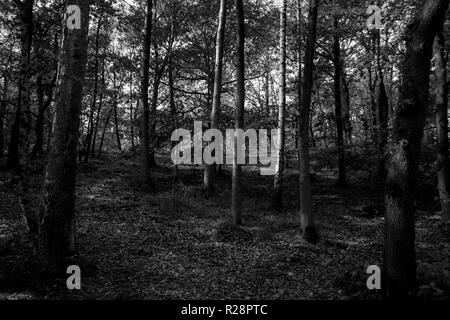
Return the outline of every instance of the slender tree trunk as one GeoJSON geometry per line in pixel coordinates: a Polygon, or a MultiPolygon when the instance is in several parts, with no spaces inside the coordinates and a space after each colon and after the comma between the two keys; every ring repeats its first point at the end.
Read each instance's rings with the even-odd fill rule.
{"type": "MultiPolygon", "coordinates": [[[[221,92],[222,80],[223,58],[224,46],[223,48],[226,22],[227,0],[221,0],[220,5],[218,28],[216,40],[215,74],[214,79],[213,99],[211,111],[211,129],[217,129],[218,125],[220,112],[221,92]]],[[[204,183],[204,187],[206,190],[208,197],[215,190],[215,175],[216,167],[214,163],[213,165],[207,165],[205,170],[204,183]]]]}
{"type": "Polygon", "coordinates": [[[309,5],[308,28],[308,34],[304,61],[305,65],[304,76],[304,88],[302,97],[302,101],[300,117],[300,160],[299,188],[300,204],[300,218],[303,237],[308,241],[313,243],[317,242],[318,238],[312,215],[312,205],[310,179],[310,170],[309,163],[310,159],[309,150],[309,123],[311,100],[311,96],[313,81],[313,62],[315,50],[316,33],[318,10],[319,0],[310,0],[309,5]]]}
{"type": "Polygon", "coordinates": [[[428,102],[429,75],[433,41],[438,31],[442,27],[447,9],[449,4],[449,0],[426,0],[417,9],[415,17],[408,26],[405,33],[406,51],[402,71],[402,84],[400,90],[400,97],[396,112],[393,131],[385,195],[386,212],[385,223],[385,245],[383,279],[382,283],[389,297],[403,297],[414,291],[416,274],[415,251],[414,195],[417,177],[420,147],[423,133],[425,113],[428,102]]]}
{"type": "Polygon", "coordinates": [[[7,76],[5,73],[3,76],[3,86],[1,99],[0,104],[0,158],[2,158],[4,154],[4,117],[6,110],[6,101],[8,93],[8,88],[9,84],[8,81],[7,76]]]}
{"type": "MultiPolygon", "coordinates": [[[[334,57],[334,82],[335,104],[335,116],[337,137],[338,157],[338,186],[343,187],[347,185],[346,181],[345,160],[344,129],[342,113],[342,99],[341,94],[342,90],[341,63],[341,55],[340,42],[339,35],[335,34],[334,37],[333,53],[334,57]]],[[[339,27],[339,18],[335,16],[334,21],[334,25],[336,31],[339,27]]]]}
{"type": "Polygon", "coordinates": [[[118,98],[117,96],[118,94],[116,89],[114,93],[113,92],[114,98],[113,97],[114,116],[115,132],[118,149],[120,151],[122,151],[122,149],[120,137],[120,132],[118,120],[118,98]]]}
{"type": "Polygon", "coordinates": [[[284,151],[285,149],[285,121],[286,99],[286,36],[287,4],[286,0],[281,0],[280,21],[280,86],[280,90],[278,118],[278,142],[279,152],[277,160],[277,171],[274,180],[273,205],[276,209],[282,207],[283,180],[285,161],[284,151]]]}
{"type": "MultiPolygon", "coordinates": [[[[245,128],[244,127],[245,85],[245,30],[244,11],[243,0],[236,0],[237,35],[236,44],[236,55],[235,59],[236,69],[236,85],[235,128],[236,130],[245,128]]],[[[237,139],[235,136],[234,143],[234,151],[232,175],[232,212],[233,222],[236,226],[242,224],[242,201],[241,188],[242,170],[241,166],[238,162],[237,152],[238,148],[237,139]]]]}
{"type": "Polygon", "coordinates": [[[55,102],[55,118],[52,139],[48,161],[40,211],[40,231],[38,253],[43,270],[52,273],[60,273],[65,272],[67,265],[66,260],[75,250],[74,228],[75,224],[74,216],[75,212],[75,189],[77,166],[77,147],[80,119],[80,112],[82,103],[85,68],[87,57],[87,39],[89,20],[89,0],[69,0],[66,5],[76,5],[80,7],[81,13],[81,29],[68,30],[65,25],[62,45],[59,58],[57,88],[55,102]]]}
{"type": "Polygon", "coordinates": [[[98,91],[98,78],[99,56],[99,41],[100,31],[102,20],[101,16],[98,20],[97,25],[96,35],[95,42],[95,53],[94,60],[95,58],[94,67],[94,76],[93,91],[91,108],[89,116],[88,129],[86,140],[86,145],[84,163],[88,163],[91,147],[93,134],[94,130],[94,116],[98,91]]]}
{"type": "MultiPolygon", "coordinates": [[[[301,35],[302,31],[301,26],[302,28],[302,13],[301,8],[302,0],[297,0],[297,47],[298,45],[297,52],[298,67],[297,72],[297,114],[296,119],[297,133],[296,137],[297,159],[297,168],[300,173],[300,157],[301,159],[300,150],[300,125],[301,121],[300,116],[301,112],[302,92],[303,81],[302,80],[302,39],[301,35]]],[[[300,200],[298,203],[300,204],[300,200]]]]}
{"type": "Polygon", "coordinates": [[[381,55],[380,44],[381,38],[380,30],[376,30],[374,34],[374,41],[376,46],[377,68],[376,95],[376,112],[377,134],[378,160],[378,168],[377,177],[378,181],[384,183],[386,176],[385,151],[387,143],[388,117],[389,107],[389,103],[384,82],[384,78],[381,63],[381,55]]]}
{"type": "Polygon", "coordinates": [[[143,52],[141,76],[141,104],[142,108],[141,129],[141,148],[142,152],[141,167],[141,175],[144,183],[151,183],[150,168],[150,149],[149,126],[149,103],[148,98],[149,76],[150,50],[151,33],[152,25],[151,27],[152,15],[152,0],[147,0],[147,4],[145,24],[145,33],[143,45],[143,52]]]}
{"type": "Polygon", "coordinates": [[[436,82],[436,87],[435,91],[436,99],[436,115],[437,137],[438,141],[437,146],[437,161],[436,168],[438,179],[438,187],[441,206],[442,220],[446,221],[450,220],[450,164],[449,153],[448,130],[448,95],[447,72],[447,61],[445,55],[445,38],[443,33],[441,30],[437,35],[434,44],[434,54],[436,82]]]}
{"type": "Polygon", "coordinates": [[[344,62],[341,55],[340,70],[340,74],[341,96],[343,125],[345,137],[347,145],[352,145],[352,127],[350,117],[350,94],[348,85],[346,81],[346,76],[344,70],[344,62]]]}
{"type": "Polygon", "coordinates": [[[31,53],[33,30],[33,10],[34,0],[24,0],[19,2],[21,27],[20,41],[21,45],[19,84],[18,93],[18,104],[12,129],[8,152],[7,167],[12,168],[18,167],[20,164],[20,156],[19,147],[22,146],[25,150],[28,143],[28,137],[30,130],[31,121],[30,100],[30,73],[31,53]],[[21,128],[24,128],[24,134],[25,139],[21,139],[21,128]]]}
{"type": "MultiPolygon", "coordinates": [[[[131,144],[133,150],[135,148],[134,137],[134,127],[133,122],[134,124],[133,101],[133,74],[131,70],[130,75],[130,124],[131,144]]],[[[131,57],[131,60],[133,60],[133,54],[131,57]]]]}
{"type": "Polygon", "coordinates": [[[92,140],[92,145],[91,152],[92,156],[95,156],[95,150],[97,137],[100,118],[101,112],[103,105],[104,94],[105,86],[105,62],[103,59],[102,67],[102,71],[101,88],[100,92],[98,108],[97,110],[95,123],[93,135],[92,140]]]}

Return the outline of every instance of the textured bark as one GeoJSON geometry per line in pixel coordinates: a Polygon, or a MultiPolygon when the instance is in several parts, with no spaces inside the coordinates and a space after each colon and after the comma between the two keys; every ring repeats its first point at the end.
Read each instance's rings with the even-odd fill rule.
{"type": "Polygon", "coordinates": [[[81,12],[81,29],[70,30],[64,26],[58,69],[57,86],[55,101],[55,114],[52,138],[46,171],[40,214],[40,229],[38,253],[43,270],[50,273],[57,273],[64,272],[67,266],[66,261],[75,250],[74,228],[76,168],[77,148],[85,71],[87,56],[87,37],[89,21],[89,0],[69,0],[66,5],[79,5],[81,12]]]}
{"type": "Polygon", "coordinates": [[[280,17],[280,80],[279,78],[280,85],[279,92],[280,90],[278,117],[278,140],[279,152],[277,162],[277,171],[274,180],[273,205],[276,209],[282,207],[283,176],[284,172],[285,160],[284,154],[285,146],[285,121],[286,99],[286,36],[287,4],[286,0],[281,0],[280,17]]]}
{"type": "Polygon", "coordinates": [[[150,149],[149,126],[149,103],[148,98],[149,76],[150,50],[152,11],[152,0],[147,0],[147,4],[145,24],[145,32],[143,46],[143,51],[141,77],[141,104],[142,108],[141,129],[141,148],[142,152],[141,167],[141,175],[144,183],[151,183],[150,168],[150,149]]]}
{"type": "MultiPolygon", "coordinates": [[[[245,48],[245,28],[244,13],[243,0],[236,0],[237,35],[236,42],[236,55],[235,59],[236,69],[236,94],[235,101],[236,99],[235,112],[235,129],[243,129],[244,125],[245,86],[245,58],[244,54],[245,48]]],[[[236,226],[242,224],[242,202],[241,187],[242,171],[241,166],[237,162],[237,140],[235,136],[234,143],[234,151],[232,175],[232,214],[233,222],[236,226]]]]}
{"type": "MultiPolygon", "coordinates": [[[[338,157],[338,186],[346,186],[345,156],[344,133],[344,129],[342,111],[342,82],[341,84],[342,77],[341,52],[339,34],[334,34],[333,52],[334,76],[335,111],[335,117],[337,137],[338,157]]],[[[334,22],[335,30],[339,29],[339,18],[335,17],[334,22]]]]}
{"type": "Polygon", "coordinates": [[[450,220],[450,164],[449,153],[448,130],[448,96],[447,73],[447,63],[445,55],[445,38],[441,30],[435,38],[434,47],[434,53],[436,86],[435,90],[436,102],[436,109],[437,145],[437,159],[436,168],[438,179],[438,186],[441,208],[442,220],[446,221],[450,220]]]}
{"type": "Polygon", "coordinates": [[[3,83],[2,94],[0,104],[0,158],[2,158],[4,154],[4,117],[6,109],[6,101],[8,93],[8,87],[9,85],[8,80],[6,74],[3,77],[3,83]]]}
{"type": "Polygon", "coordinates": [[[93,157],[95,155],[95,151],[97,136],[100,118],[101,112],[103,106],[103,102],[105,86],[105,61],[103,61],[102,66],[101,91],[100,89],[100,91],[99,102],[97,110],[95,123],[92,141],[91,153],[93,157]]]}
{"type": "Polygon", "coordinates": [[[30,131],[31,120],[30,105],[30,73],[31,53],[33,30],[33,10],[34,0],[24,0],[19,2],[20,16],[21,31],[20,36],[20,67],[18,93],[18,105],[16,111],[14,122],[12,126],[11,135],[8,152],[7,167],[14,168],[20,166],[20,146],[25,150],[28,143],[28,135],[30,131]]]}
{"type": "MultiPolygon", "coordinates": [[[[211,129],[217,129],[219,120],[221,96],[222,77],[223,61],[223,55],[224,49],[223,47],[226,21],[227,0],[221,0],[220,5],[218,28],[216,40],[215,74],[214,79],[213,99],[211,113],[211,129]]],[[[205,170],[204,183],[204,187],[208,196],[215,190],[215,173],[216,169],[215,165],[207,165],[205,170]]]]}
{"type": "Polygon", "coordinates": [[[318,235],[315,228],[312,213],[312,205],[310,179],[310,173],[309,136],[309,122],[311,102],[311,96],[313,81],[313,62],[315,50],[316,31],[319,0],[310,0],[309,4],[308,27],[308,34],[304,61],[305,65],[304,74],[304,87],[303,91],[300,115],[300,132],[299,141],[300,145],[299,186],[300,208],[300,216],[301,228],[303,236],[306,240],[315,243],[318,239],[318,235]]]}
{"type": "Polygon", "coordinates": [[[297,26],[298,30],[297,43],[298,48],[297,49],[297,58],[298,62],[297,77],[297,115],[296,119],[297,133],[296,139],[297,155],[297,160],[298,158],[297,164],[298,170],[300,173],[300,146],[299,142],[300,132],[300,116],[301,112],[302,90],[302,58],[302,39],[300,35],[301,33],[301,27],[302,15],[301,6],[302,0],[297,0],[297,26]]]}
{"type": "Polygon", "coordinates": [[[376,30],[374,34],[374,40],[377,62],[377,70],[375,95],[376,113],[376,129],[377,139],[376,139],[378,151],[378,164],[377,177],[378,181],[384,183],[386,176],[386,170],[385,157],[388,134],[388,123],[389,103],[384,82],[384,78],[381,64],[380,37],[380,31],[376,30]]]}
{"type": "Polygon", "coordinates": [[[425,112],[428,104],[429,75],[433,41],[438,31],[442,27],[445,15],[449,4],[449,0],[426,0],[417,9],[417,13],[407,28],[405,35],[406,45],[406,51],[403,63],[399,103],[396,110],[388,166],[388,171],[385,195],[386,214],[385,221],[385,246],[383,276],[383,286],[389,297],[404,297],[414,292],[416,272],[415,255],[414,194],[417,178],[419,153],[423,132],[425,112]]]}

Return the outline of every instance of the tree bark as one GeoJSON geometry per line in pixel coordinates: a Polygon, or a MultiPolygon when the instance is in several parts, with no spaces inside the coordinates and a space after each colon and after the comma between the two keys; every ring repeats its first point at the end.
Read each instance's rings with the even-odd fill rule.
{"type": "Polygon", "coordinates": [[[149,103],[148,98],[149,76],[150,50],[152,13],[152,0],[147,0],[147,4],[145,24],[145,32],[143,46],[142,68],[141,73],[141,104],[142,108],[141,129],[141,148],[142,152],[141,167],[141,175],[144,183],[148,184],[151,182],[150,169],[150,149],[149,126],[149,103]]]}
{"type": "Polygon", "coordinates": [[[285,121],[286,99],[286,45],[287,5],[286,0],[281,0],[280,21],[280,80],[280,89],[278,120],[278,142],[279,152],[277,160],[277,171],[274,179],[273,206],[276,208],[282,208],[283,179],[285,162],[284,152],[285,148],[285,121]]]}
{"type": "Polygon", "coordinates": [[[417,12],[414,18],[408,26],[405,34],[406,48],[402,71],[402,84],[400,90],[400,97],[395,116],[388,166],[388,171],[385,195],[386,214],[385,221],[385,245],[383,279],[383,285],[389,297],[406,297],[414,291],[416,273],[415,254],[414,195],[417,178],[419,154],[423,133],[425,112],[428,104],[430,63],[434,38],[442,26],[450,0],[427,0],[417,8],[417,12]]]}
{"type": "MultiPolygon", "coordinates": [[[[341,84],[342,77],[342,73],[340,41],[339,36],[337,33],[334,35],[333,54],[333,60],[335,72],[334,73],[334,82],[335,104],[335,117],[337,137],[338,157],[338,186],[343,187],[347,185],[346,181],[345,160],[344,129],[342,113],[342,82],[341,84]]],[[[334,21],[335,30],[338,30],[339,26],[339,18],[335,16],[334,21]]]]}
{"type": "MultiPolygon", "coordinates": [[[[243,0],[236,0],[237,35],[236,42],[236,55],[235,59],[236,69],[236,91],[235,98],[236,102],[235,107],[235,130],[243,129],[244,125],[245,87],[245,25],[243,0]]],[[[234,151],[232,175],[232,213],[233,223],[236,225],[242,225],[242,201],[241,188],[242,170],[241,166],[238,162],[237,152],[238,148],[236,135],[234,141],[234,151]]]]}
{"type": "Polygon", "coordinates": [[[312,205],[310,179],[310,172],[309,137],[309,122],[311,102],[311,96],[313,81],[313,63],[315,48],[317,21],[319,0],[310,0],[309,4],[308,27],[308,34],[304,61],[305,65],[304,74],[304,85],[300,116],[300,134],[299,138],[300,146],[299,190],[300,204],[300,216],[301,228],[303,236],[306,240],[313,243],[317,242],[318,238],[312,215],[312,205]]]}
{"type": "Polygon", "coordinates": [[[447,73],[447,61],[445,55],[445,38],[442,29],[437,35],[434,42],[434,53],[436,85],[435,91],[436,101],[436,111],[437,143],[437,159],[436,168],[438,179],[438,187],[441,207],[442,221],[450,221],[450,164],[449,153],[448,130],[448,96],[447,73]]]}
{"type": "Polygon", "coordinates": [[[89,20],[89,0],[69,0],[66,5],[76,5],[80,7],[81,15],[81,29],[70,30],[64,25],[61,49],[59,59],[57,87],[55,102],[55,116],[52,139],[46,171],[45,180],[40,211],[40,229],[38,253],[43,270],[50,273],[63,273],[67,267],[66,260],[75,250],[74,228],[75,224],[74,218],[75,210],[75,189],[77,166],[77,147],[80,119],[80,112],[82,103],[85,69],[87,58],[87,39],[89,20]]]}
{"type": "Polygon", "coordinates": [[[98,131],[98,128],[100,119],[101,111],[103,106],[103,102],[105,86],[105,62],[103,59],[102,68],[101,91],[100,90],[99,102],[97,110],[95,123],[93,135],[92,140],[92,144],[91,153],[93,157],[95,154],[95,149],[98,131]]]}
{"type": "Polygon", "coordinates": [[[2,158],[4,154],[4,118],[6,110],[6,101],[8,93],[8,88],[9,84],[8,81],[7,76],[8,75],[4,74],[3,79],[3,83],[2,94],[0,104],[0,158],[2,158]]]}
{"type": "MultiPolygon", "coordinates": [[[[223,48],[226,22],[227,0],[221,0],[220,5],[218,28],[216,40],[215,74],[214,79],[213,99],[211,111],[211,129],[217,129],[219,120],[221,97],[222,75],[224,46],[223,48]]],[[[216,167],[214,163],[213,165],[207,165],[205,170],[204,183],[204,187],[208,197],[215,190],[215,175],[216,167]]]]}

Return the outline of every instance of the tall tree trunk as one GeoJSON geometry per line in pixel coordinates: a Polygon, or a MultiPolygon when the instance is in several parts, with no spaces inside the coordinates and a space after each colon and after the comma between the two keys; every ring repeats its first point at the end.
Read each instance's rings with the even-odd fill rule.
{"type": "Polygon", "coordinates": [[[345,137],[347,145],[352,145],[352,127],[350,117],[350,96],[349,87],[347,83],[344,68],[344,62],[341,55],[340,70],[340,74],[341,96],[343,125],[345,137]]]}
{"type": "Polygon", "coordinates": [[[274,180],[273,205],[276,209],[282,207],[283,177],[284,173],[285,159],[284,153],[285,147],[285,120],[286,98],[286,36],[287,4],[286,0],[281,0],[280,21],[280,80],[280,95],[279,100],[278,123],[278,142],[279,152],[277,160],[277,171],[274,180]]]}
{"type": "Polygon", "coordinates": [[[94,67],[94,79],[92,101],[91,108],[89,116],[88,129],[86,140],[86,145],[84,163],[88,163],[91,147],[93,134],[94,130],[94,116],[95,110],[98,91],[98,78],[99,56],[99,41],[100,31],[102,20],[101,16],[97,21],[97,26],[95,42],[95,53],[94,60],[95,58],[94,67]]]}
{"type": "Polygon", "coordinates": [[[386,176],[385,151],[387,143],[387,139],[389,103],[384,82],[384,78],[381,63],[381,52],[380,48],[381,36],[380,30],[375,30],[374,39],[377,63],[376,92],[376,111],[377,135],[378,159],[378,167],[377,178],[379,182],[384,183],[386,176]]]}
{"type": "MultiPolygon", "coordinates": [[[[223,47],[225,31],[227,7],[227,0],[221,0],[220,5],[218,28],[216,40],[215,74],[214,79],[213,99],[211,111],[211,129],[217,129],[219,120],[221,96],[222,76],[224,47],[223,47]]],[[[211,165],[207,165],[205,170],[204,183],[204,187],[206,190],[208,196],[215,190],[215,174],[216,169],[215,164],[211,165]]]]}
{"type": "Polygon", "coordinates": [[[302,90],[303,83],[302,78],[302,39],[301,34],[302,28],[301,30],[302,22],[302,12],[301,8],[302,0],[297,0],[297,47],[298,45],[297,52],[298,67],[297,72],[297,104],[298,102],[297,109],[296,121],[297,131],[296,139],[297,157],[297,167],[299,173],[300,171],[300,123],[301,121],[300,116],[301,112],[302,90]]]}
{"type": "Polygon", "coordinates": [[[31,52],[33,32],[33,10],[34,0],[24,0],[19,2],[21,27],[20,42],[21,53],[20,58],[20,69],[18,95],[18,104],[13,125],[12,128],[8,152],[7,167],[12,168],[18,167],[20,164],[20,154],[19,147],[22,146],[25,150],[28,143],[28,135],[30,131],[31,120],[30,101],[30,76],[31,52]],[[21,128],[24,128],[24,132],[21,134],[21,128]],[[26,139],[21,139],[23,137],[26,139]]]}
{"type": "Polygon", "coordinates": [[[417,8],[417,12],[414,18],[408,26],[405,34],[406,50],[402,71],[402,84],[400,90],[400,97],[396,112],[393,131],[385,195],[386,214],[385,221],[385,246],[383,278],[384,287],[387,291],[389,297],[405,296],[414,291],[416,274],[415,253],[414,195],[417,177],[420,147],[423,134],[425,112],[428,104],[430,63],[434,38],[442,26],[450,0],[426,0],[417,8]]]}
{"type": "Polygon", "coordinates": [[[311,96],[313,81],[313,62],[315,50],[316,33],[318,10],[319,0],[309,0],[308,30],[308,34],[304,61],[305,65],[304,76],[304,85],[300,116],[300,134],[299,138],[300,146],[300,159],[299,186],[300,208],[300,218],[303,237],[308,241],[314,243],[318,240],[318,235],[314,223],[312,215],[312,205],[310,179],[310,174],[309,135],[309,122],[311,102],[311,96]]]}
{"type": "Polygon", "coordinates": [[[149,126],[149,103],[148,98],[149,76],[150,50],[152,13],[152,0],[147,0],[147,4],[145,24],[145,32],[143,46],[143,52],[141,76],[141,104],[142,108],[141,129],[141,148],[142,152],[141,167],[141,173],[144,183],[151,183],[150,168],[150,149],[149,126]]]}
{"type": "Polygon", "coordinates": [[[436,96],[436,117],[437,137],[438,141],[437,146],[437,161],[436,168],[438,179],[438,186],[441,208],[442,220],[446,221],[450,220],[450,164],[449,153],[448,130],[448,95],[447,72],[447,61],[445,55],[445,38],[442,29],[436,36],[434,44],[434,53],[436,84],[435,94],[436,96]]]}
{"type": "MultiPolygon", "coordinates": [[[[134,126],[133,99],[133,73],[131,70],[130,75],[130,124],[131,144],[133,150],[135,148],[134,137],[134,126]]],[[[132,54],[131,59],[133,62],[133,56],[132,54]]]]}
{"type": "MultiPolygon", "coordinates": [[[[334,64],[335,73],[334,71],[334,82],[335,104],[335,116],[337,137],[338,157],[338,186],[343,187],[347,185],[346,181],[345,160],[344,129],[342,113],[342,82],[341,84],[342,77],[341,73],[342,73],[340,41],[338,34],[335,34],[334,37],[333,52],[334,64]]],[[[336,31],[339,27],[339,18],[335,16],[334,21],[334,25],[336,31]]]]}
{"type": "Polygon", "coordinates": [[[103,58],[102,68],[101,89],[100,91],[99,102],[97,110],[95,124],[93,133],[92,142],[91,152],[92,156],[95,156],[95,150],[97,137],[100,118],[101,112],[103,106],[103,102],[105,86],[105,61],[103,58]]]}
{"type": "Polygon", "coordinates": [[[4,154],[4,117],[6,110],[6,101],[8,93],[8,88],[9,84],[8,81],[7,76],[5,73],[3,76],[3,86],[1,99],[0,104],[0,158],[2,158],[4,154]]]}
{"type": "Polygon", "coordinates": [[[74,228],[75,224],[74,216],[75,210],[75,189],[77,166],[77,147],[80,119],[80,112],[82,103],[85,68],[87,57],[87,39],[89,20],[89,0],[69,0],[66,5],[76,5],[80,7],[81,15],[81,29],[68,30],[64,25],[61,49],[59,59],[57,87],[55,102],[55,119],[52,138],[46,171],[45,180],[40,211],[40,231],[38,253],[43,270],[52,273],[63,273],[67,267],[66,260],[75,250],[74,228]]]}
{"type": "MultiPolygon", "coordinates": [[[[236,69],[236,91],[235,98],[236,102],[235,109],[235,130],[243,129],[244,125],[245,87],[245,25],[243,0],[236,0],[237,35],[236,42],[236,55],[235,59],[236,69]]],[[[241,188],[242,170],[241,166],[238,162],[237,152],[239,147],[237,144],[237,139],[235,135],[234,144],[234,151],[232,175],[232,214],[233,222],[236,226],[242,224],[242,201],[241,188]]]]}
{"type": "Polygon", "coordinates": [[[114,96],[113,100],[114,114],[115,133],[118,149],[120,151],[122,151],[122,149],[120,137],[120,132],[118,120],[118,95],[117,88],[113,94],[114,96]]]}

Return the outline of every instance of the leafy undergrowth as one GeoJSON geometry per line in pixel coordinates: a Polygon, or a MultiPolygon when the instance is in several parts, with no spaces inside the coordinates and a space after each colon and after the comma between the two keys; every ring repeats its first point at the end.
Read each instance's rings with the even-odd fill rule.
{"type": "MultiPolygon", "coordinates": [[[[313,192],[314,213],[321,240],[315,245],[305,242],[299,234],[299,220],[297,212],[297,177],[295,172],[288,170],[285,185],[285,208],[279,212],[270,209],[271,177],[260,176],[256,168],[245,168],[243,227],[234,227],[231,223],[230,205],[231,195],[231,181],[229,167],[218,180],[218,191],[207,199],[201,189],[202,175],[201,167],[180,167],[178,181],[174,181],[172,169],[167,163],[152,171],[153,188],[144,188],[139,182],[139,164],[133,159],[93,159],[89,165],[80,165],[77,193],[77,241],[82,278],[82,290],[67,291],[65,279],[42,279],[34,275],[32,251],[14,193],[8,186],[9,173],[0,173],[0,298],[17,299],[281,299],[381,299],[380,293],[366,288],[366,270],[369,265],[382,265],[383,227],[382,214],[376,214],[383,198],[360,181],[343,190],[335,187],[334,172],[319,171],[314,175],[313,192]]],[[[450,295],[449,254],[449,229],[443,226],[438,215],[432,209],[417,212],[417,255],[419,296],[423,298],[448,299],[450,295]]],[[[30,183],[32,192],[39,193],[42,170],[35,170],[30,183]]]]}

